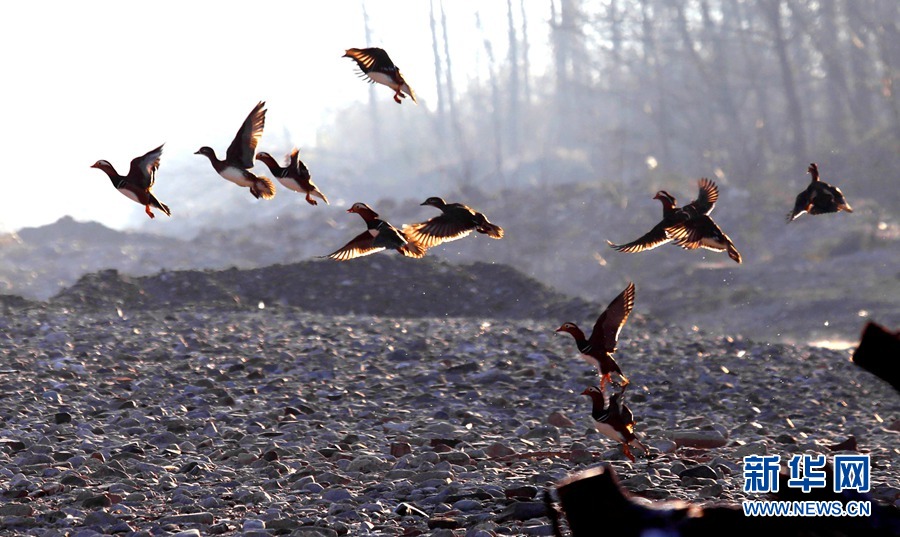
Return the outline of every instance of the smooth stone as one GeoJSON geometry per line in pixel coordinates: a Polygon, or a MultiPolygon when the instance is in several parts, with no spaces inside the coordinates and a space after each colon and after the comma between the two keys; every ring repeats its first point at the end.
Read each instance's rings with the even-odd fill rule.
{"type": "Polygon", "coordinates": [[[480,501],[472,499],[462,499],[452,504],[453,508],[463,512],[473,511],[482,507],[482,503],[480,501]]]}
{"type": "Polygon", "coordinates": [[[525,501],[527,502],[516,501],[503,510],[497,518],[498,521],[513,520],[526,520],[546,516],[547,512],[547,508],[543,502],[525,501]]]}
{"type": "Polygon", "coordinates": [[[718,479],[717,473],[709,465],[698,465],[685,469],[677,474],[683,479],[689,477],[713,479],[718,479]]]}
{"type": "Polygon", "coordinates": [[[31,505],[23,504],[7,504],[3,505],[0,505],[0,516],[7,516],[26,517],[30,516],[34,513],[34,509],[31,505]]]}
{"type": "Polygon", "coordinates": [[[353,495],[345,489],[341,488],[332,488],[322,492],[321,497],[326,500],[334,502],[338,502],[352,499],[353,495]]]}
{"type": "Polygon", "coordinates": [[[670,433],[673,441],[680,447],[689,447],[703,449],[710,449],[722,447],[727,444],[727,440],[719,431],[713,430],[689,430],[687,431],[674,431],[670,433]]]}
{"type": "Polygon", "coordinates": [[[346,469],[349,472],[357,472],[366,474],[381,470],[385,465],[385,461],[376,457],[370,456],[359,456],[351,461],[348,465],[346,469]]]}
{"type": "Polygon", "coordinates": [[[210,525],[214,523],[214,516],[209,512],[200,512],[196,513],[179,514],[164,516],[158,521],[163,524],[173,524],[177,525],[188,524],[201,524],[210,525]]]}
{"type": "Polygon", "coordinates": [[[742,458],[747,456],[762,455],[768,454],[768,445],[763,441],[756,441],[758,442],[753,442],[737,447],[733,452],[733,456],[737,458],[742,458]]]}
{"type": "Polygon", "coordinates": [[[510,448],[505,444],[498,442],[494,442],[484,451],[487,456],[493,459],[497,459],[501,457],[508,457],[516,454],[515,450],[510,448]]]}
{"type": "Polygon", "coordinates": [[[564,412],[560,411],[554,411],[549,415],[548,420],[548,424],[552,425],[559,428],[571,428],[575,426],[575,422],[572,421],[564,412]]]}

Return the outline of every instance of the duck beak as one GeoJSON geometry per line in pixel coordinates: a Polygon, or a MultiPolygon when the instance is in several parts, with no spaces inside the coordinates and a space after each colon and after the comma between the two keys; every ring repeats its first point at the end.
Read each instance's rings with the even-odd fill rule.
{"type": "Polygon", "coordinates": [[[561,327],[555,330],[555,332],[564,332],[566,331],[564,326],[561,326],[561,327]]]}

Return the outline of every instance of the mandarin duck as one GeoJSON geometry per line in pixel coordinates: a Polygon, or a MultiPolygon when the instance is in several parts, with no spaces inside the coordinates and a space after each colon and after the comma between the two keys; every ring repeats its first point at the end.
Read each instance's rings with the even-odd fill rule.
{"type": "Polygon", "coordinates": [[[389,248],[396,250],[404,256],[415,258],[422,258],[425,254],[425,249],[409,239],[400,231],[387,222],[378,218],[378,214],[364,203],[357,202],[346,212],[359,214],[366,223],[367,229],[338,250],[325,256],[338,261],[343,261],[376,253],[389,248]]]}
{"type": "Polygon", "coordinates": [[[468,236],[473,230],[495,239],[501,239],[505,234],[502,228],[492,223],[481,213],[473,210],[467,206],[459,203],[446,203],[441,197],[430,197],[419,205],[426,206],[432,206],[442,211],[442,214],[420,223],[403,226],[403,233],[426,249],[436,246],[442,243],[456,240],[468,236]]]}
{"type": "Polygon", "coordinates": [[[609,395],[609,405],[605,405],[605,397],[603,391],[598,386],[591,386],[583,391],[581,395],[590,396],[592,403],[592,409],[591,413],[595,429],[605,436],[620,443],[623,448],[624,455],[634,463],[635,459],[631,452],[630,447],[635,447],[647,454],[648,450],[639,440],[634,431],[635,420],[632,412],[622,399],[624,397],[623,392],[616,393],[609,395]]]}
{"type": "Polygon", "coordinates": [[[663,190],[658,191],[654,197],[663,204],[663,219],[647,233],[636,240],[629,243],[620,245],[607,241],[610,246],[620,252],[632,253],[650,250],[674,240],[667,233],[667,229],[686,220],[692,215],[709,214],[712,210],[718,198],[718,189],[714,182],[703,177],[699,183],[699,191],[698,198],[679,210],[675,197],[663,190]]]}
{"type": "Polygon", "coordinates": [[[219,160],[213,149],[207,146],[202,147],[194,153],[208,157],[215,171],[225,179],[243,187],[249,187],[251,193],[255,198],[272,199],[275,195],[275,185],[268,177],[257,176],[250,171],[254,164],[254,156],[258,142],[262,135],[265,123],[265,101],[260,101],[252,110],[236,134],[234,139],[227,149],[225,160],[219,160]]]}
{"type": "Polygon", "coordinates": [[[575,323],[567,322],[558,328],[556,332],[567,332],[573,336],[582,358],[588,363],[596,367],[601,377],[600,385],[601,391],[605,386],[607,382],[612,382],[611,375],[614,371],[620,377],[623,390],[629,384],[629,380],[623,375],[619,366],[612,356],[616,350],[619,333],[625,324],[634,306],[635,294],[635,286],[631,281],[626,288],[611,302],[598,318],[594,326],[590,338],[586,338],[584,333],[575,323]]]}
{"type": "Polygon", "coordinates": [[[274,158],[268,152],[261,152],[256,155],[256,160],[262,161],[267,166],[278,181],[290,190],[305,194],[307,202],[312,205],[317,205],[316,200],[312,199],[312,195],[319,198],[326,204],[330,203],[325,196],[312,181],[308,168],[299,158],[299,149],[294,148],[287,158],[285,167],[280,166],[274,158]]]}
{"type": "Polygon", "coordinates": [[[145,207],[145,212],[151,219],[156,217],[151,210],[151,206],[160,210],[168,216],[172,215],[170,209],[156,198],[151,191],[155,181],[155,173],[159,166],[163,145],[162,145],[132,160],[128,174],[124,177],[118,174],[109,161],[99,160],[90,167],[102,170],[107,174],[115,188],[122,194],[145,207]]]}
{"type": "Polygon", "coordinates": [[[811,163],[808,168],[808,172],[811,176],[811,182],[805,190],[797,195],[793,211],[788,216],[789,223],[804,213],[814,215],[838,212],[843,210],[849,213],[853,212],[840,189],[825,182],[820,179],[817,164],[811,163]]]}
{"type": "Polygon", "coordinates": [[[742,262],[742,257],[730,239],[709,216],[718,198],[718,188],[714,182],[703,177],[699,182],[700,192],[698,199],[677,211],[679,221],[666,229],[667,236],[673,240],[675,244],[685,249],[691,250],[702,248],[717,252],[726,251],[729,257],[739,264],[742,262]]]}
{"type": "Polygon", "coordinates": [[[676,224],[667,229],[667,234],[678,246],[690,250],[702,248],[717,252],[726,251],[729,257],[739,264],[742,262],[742,257],[731,240],[708,215],[701,214],[697,216],[676,224]]]}
{"type": "Polygon", "coordinates": [[[344,56],[355,61],[363,77],[367,78],[371,83],[379,83],[389,87],[395,91],[393,98],[400,105],[401,99],[409,95],[413,102],[417,104],[415,92],[411,89],[398,68],[383,49],[375,47],[361,49],[357,48],[346,49],[344,56]]]}

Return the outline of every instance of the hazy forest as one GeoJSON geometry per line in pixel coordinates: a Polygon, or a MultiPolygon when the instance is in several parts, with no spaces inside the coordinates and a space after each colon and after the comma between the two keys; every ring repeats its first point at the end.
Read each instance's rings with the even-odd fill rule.
{"type": "Polygon", "coordinates": [[[434,64],[438,90],[435,114],[405,108],[402,127],[381,120],[393,103],[373,97],[369,109],[350,109],[324,138],[322,150],[342,160],[349,153],[365,164],[362,175],[405,185],[407,177],[437,177],[488,190],[571,181],[601,181],[616,189],[629,182],[661,184],[677,178],[714,174],[721,183],[751,190],[781,188],[785,177],[804,179],[806,163],[822,159],[831,177],[853,177],[854,190],[876,196],[890,184],[883,179],[896,169],[900,128],[900,103],[895,86],[900,76],[900,3],[890,0],[745,0],[731,1],[609,0],[603,1],[553,0],[550,21],[522,20],[523,7],[508,0],[508,56],[495,56],[492,42],[484,41],[484,58],[491,76],[485,80],[454,81],[448,41],[472,38],[442,27],[439,5],[432,17],[434,64]],[[541,77],[530,76],[530,37],[549,31],[553,57],[551,69],[541,77]]]}

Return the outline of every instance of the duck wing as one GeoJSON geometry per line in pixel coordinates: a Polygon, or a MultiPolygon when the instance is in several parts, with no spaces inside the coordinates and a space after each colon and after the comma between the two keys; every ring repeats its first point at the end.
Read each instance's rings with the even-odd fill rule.
{"type": "Polygon", "coordinates": [[[594,349],[602,349],[609,353],[615,352],[619,334],[626,322],[634,306],[635,294],[635,284],[631,281],[626,288],[611,302],[597,320],[588,341],[594,349]]]}
{"type": "Polygon", "coordinates": [[[260,101],[249,114],[240,128],[237,132],[234,139],[228,148],[226,154],[226,161],[234,164],[238,164],[245,169],[252,168],[254,164],[253,160],[258,143],[262,135],[265,124],[265,101],[260,101]]]}
{"type": "Polygon", "coordinates": [[[129,182],[138,187],[144,190],[150,189],[153,185],[155,181],[155,173],[159,166],[163,145],[152,150],[141,156],[134,158],[130,164],[130,169],[126,177],[129,182]]]}

